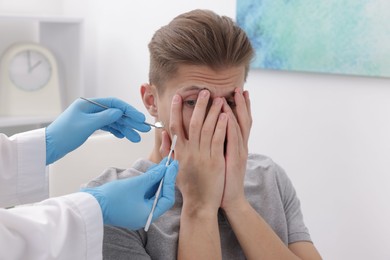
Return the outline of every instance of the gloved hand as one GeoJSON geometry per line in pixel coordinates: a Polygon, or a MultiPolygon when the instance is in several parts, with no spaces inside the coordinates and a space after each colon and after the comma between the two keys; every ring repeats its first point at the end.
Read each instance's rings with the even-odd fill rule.
{"type": "Polygon", "coordinates": [[[150,130],[150,126],[143,124],[145,117],[142,113],[123,101],[115,98],[97,98],[92,100],[111,108],[105,109],[81,99],[75,101],[52,123],[46,129],[46,165],[50,164],[82,145],[92,133],[99,129],[105,130],[110,132],[119,138],[125,137],[133,142],[140,142],[140,135],[134,129],[142,132],[146,132],[150,130]],[[130,118],[121,116],[124,114],[130,116],[130,118]]]}
{"type": "Polygon", "coordinates": [[[165,166],[166,158],[155,167],[153,167],[143,174],[135,177],[109,182],[101,186],[90,188],[81,189],[82,192],[86,192],[94,196],[97,200],[102,210],[104,224],[112,225],[122,227],[133,230],[136,230],[144,227],[152,207],[155,196],[160,180],[164,177],[161,193],[153,215],[153,220],[155,220],[174,205],[175,197],[175,182],[178,169],[178,165],[177,161],[172,161],[168,167],[165,166]]]}

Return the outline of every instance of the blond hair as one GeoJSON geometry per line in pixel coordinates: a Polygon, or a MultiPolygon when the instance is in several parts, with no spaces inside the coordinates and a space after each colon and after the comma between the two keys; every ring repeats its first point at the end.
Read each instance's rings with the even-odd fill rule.
{"type": "Polygon", "coordinates": [[[245,65],[245,79],[248,73],[250,62],[254,55],[254,51],[246,34],[238,25],[233,22],[231,18],[224,16],[220,16],[209,10],[195,10],[182,14],[173,19],[168,25],[162,27],[156,31],[149,44],[150,58],[149,80],[151,84],[158,86],[162,86],[166,80],[174,76],[177,71],[179,65],[205,65],[215,70],[237,66],[245,65]]]}

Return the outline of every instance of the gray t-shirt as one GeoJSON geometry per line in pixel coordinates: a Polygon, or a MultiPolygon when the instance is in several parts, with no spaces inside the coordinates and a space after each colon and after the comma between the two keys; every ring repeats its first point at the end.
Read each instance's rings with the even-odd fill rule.
{"type": "MultiPolygon", "coordinates": [[[[299,201],[291,182],[283,170],[269,158],[255,154],[248,154],[247,168],[244,183],[246,198],[252,206],[264,219],[286,245],[299,241],[311,241],[310,235],[304,223],[299,201]]],[[[111,226],[105,226],[103,250],[104,259],[176,259],[182,202],[181,192],[176,188],[176,200],[174,206],[151,225],[147,233],[142,230],[132,231],[111,226]]],[[[243,252],[224,214],[220,210],[218,217],[223,259],[245,259],[243,252]]],[[[109,181],[139,175],[146,171],[153,163],[146,160],[138,160],[131,169],[123,170],[110,168],[97,178],[87,184],[88,187],[97,186],[109,181]]]]}

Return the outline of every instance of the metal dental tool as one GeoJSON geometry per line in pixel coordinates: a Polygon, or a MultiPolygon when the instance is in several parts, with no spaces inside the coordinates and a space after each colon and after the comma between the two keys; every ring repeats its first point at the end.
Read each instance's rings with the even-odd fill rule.
{"type": "MultiPolygon", "coordinates": [[[[153,204],[152,209],[148,217],[144,230],[147,232],[150,226],[155,208],[159,197],[160,195],[163,182],[164,179],[161,179],[159,186],[155,195],[155,198],[153,204]]],[[[169,166],[171,157],[175,147],[177,139],[177,137],[178,136],[174,135],[168,156],[165,166],[169,166]]]]}
{"type": "MultiPolygon", "coordinates": [[[[149,123],[145,121],[144,123],[143,121],[143,123],[152,127],[154,127],[158,129],[164,128],[164,126],[163,122],[159,121],[155,122],[154,124],[150,123],[149,123]]],[[[97,102],[83,97],[79,97],[82,99],[96,105],[106,109],[108,109],[110,108],[97,102]]],[[[124,114],[123,115],[123,116],[128,117],[129,117],[128,115],[124,114]]]]}

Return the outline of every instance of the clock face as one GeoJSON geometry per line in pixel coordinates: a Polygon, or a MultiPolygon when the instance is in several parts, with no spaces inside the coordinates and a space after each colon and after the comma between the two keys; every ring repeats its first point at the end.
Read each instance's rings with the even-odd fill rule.
{"type": "Polygon", "coordinates": [[[52,69],[50,63],[46,57],[42,53],[35,50],[24,50],[19,52],[11,59],[9,69],[9,76],[12,82],[19,88],[26,91],[33,91],[38,90],[45,86],[49,81],[51,77],[52,73],[52,69]]]}

